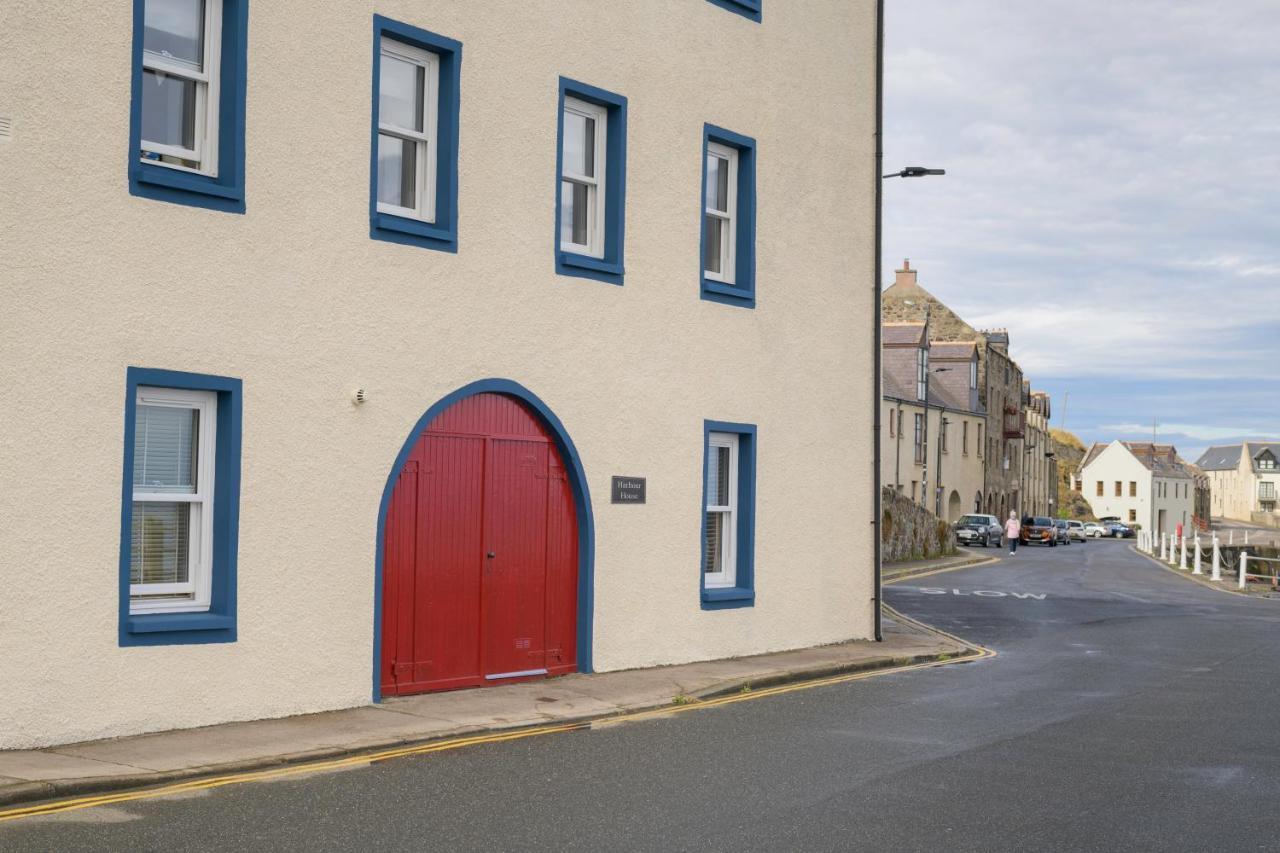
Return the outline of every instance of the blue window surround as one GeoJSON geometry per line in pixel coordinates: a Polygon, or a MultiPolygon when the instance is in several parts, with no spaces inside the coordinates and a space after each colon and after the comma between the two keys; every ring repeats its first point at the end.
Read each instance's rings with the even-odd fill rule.
{"type": "Polygon", "coordinates": [[[702,299],[719,303],[749,308],[755,308],[755,273],[756,199],[755,177],[756,165],[756,144],[754,139],[705,123],[702,153],[702,187],[700,196],[699,219],[701,226],[699,258],[699,272],[702,299]],[[731,285],[706,278],[702,268],[706,241],[706,175],[707,147],[711,141],[733,148],[738,151],[737,198],[734,273],[735,283],[731,285]]]}
{"type": "Polygon", "coordinates": [[[462,58],[462,43],[376,14],[373,20],[372,109],[370,177],[370,238],[457,253],[459,120],[460,112],[460,66],[462,58]],[[383,35],[433,53],[439,57],[439,83],[437,113],[435,223],[377,211],[379,95],[381,40],[383,35]]]}
{"type": "Polygon", "coordinates": [[[561,275],[582,277],[619,285],[623,284],[624,263],[623,256],[625,205],[627,98],[561,76],[559,83],[557,126],[554,250],[556,272],[561,275]],[[598,258],[560,250],[560,227],[564,100],[568,96],[607,108],[606,144],[604,258],[598,258]]]}
{"type": "Polygon", "coordinates": [[[225,643],[236,641],[236,576],[242,422],[242,383],[240,379],[165,370],[131,367],[127,369],[119,574],[119,646],[225,643]],[[139,386],[212,391],[217,393],[216,433],[211,606],[207,612],[129,615],[134,444],[137,392],[139,386]]]}
{"type": "Polygon", "coordinates": [[[142,64],[145,0],[133,0],[133,32],[128,164],[129,192],[136,196],[232,213],[245,213],[245,101],[247,70],[247,46],[248,0],[224,0],[221,39],[219,105],[218,177],[202,175],[144,162],[140,157],[141,146],[142,64]]]}
{"type": "Polygon", "coordinates": [[[762,0],[709,0],[714,4],[729,11],[734,12],[757,23],[762,21],[762,0]]]}
{"type": "Polygon", "coordinates": [[[755,601],[754,578],[754,545],[757,427],[750,424],[705,420],[704,424],[703,445],[703,490],[699,516],[701,522],[699,562],[701,609],[706,610],[730,609],[753,606],[755,601]],[[738,436],[738,504],[735,587],[707,589],[702,568],[702,561],[706,552],[706,497],[708,443],[711,432],[733,433],[738,436]]]}
{"type": "Polygon", "coordinates": [[[447,395],[428,408],[409,433],[390,470],[379,507],[375,548],[372,685],[372,698],[375,703],[381,702],[382,622],[385,531],[386,516],[400,473],[422,434],[436,417],[458,401],[480,393],[495,393],[513,397],[532,409],[554,437],[556,447],[564,460],[577,516],[578,540],[578,573],[576,638],[577,652],[577,672],[593,673],[594,557],[594,522],[588,485],[581,459],[564,425],[544,402],[525,387],[509,379],[490,378],[473,382],[447,395]]]}

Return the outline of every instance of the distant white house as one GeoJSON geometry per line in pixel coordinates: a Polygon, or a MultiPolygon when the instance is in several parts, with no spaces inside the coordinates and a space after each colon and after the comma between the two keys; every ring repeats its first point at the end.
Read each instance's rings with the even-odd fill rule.
{"type": "Polygon", "coordinates": [[[1178,455],[1174,446],[1116,440],[1108,444],[1094,443],[1082,462],[1077,485],[1098,518],[1113,516],[1127,523],[1137,524],[1156,533],[1175,533],[1178,524],[1190,530],[1195,510],[1195,479],[1192,470],[1178,455]]]}
{"type": "Polygon", "coordinates": [[[1211,512],[1215,516],[1280,526],[1280,515],[1276,514],[1280,499],[1280,442],[1244,442],[1236,445],[1209,447],[1195,464],[1208,476],[1211,486],[1211,512]]]}

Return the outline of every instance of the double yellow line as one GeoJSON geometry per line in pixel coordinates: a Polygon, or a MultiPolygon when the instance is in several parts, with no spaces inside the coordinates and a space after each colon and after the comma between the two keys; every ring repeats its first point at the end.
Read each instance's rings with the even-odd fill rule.
{"type": "MultiPolygon", "coordinates": [[[[402,757],[429,754],[485,744],[508,742],[539,736],[582,730],[598,725],[632,722],[861,680],[881,675],[944,666],[954,663],[974,661],[994,656],[995,652],[931,628],[929,630],[977,650],[977,654],[942,660],[934,660],[841,674],[675,705],[568,723],[517,729],[511,731],[456,738],[327,760],[321,760],[276,768],[210,777],[143,789],[69,799],[0,811],[0,822],[5,822],[139,800],[158,798],[184,793],[353,767],[402,757]]],[[[898,621],[920,625],[886,606],[898,621]]]]}

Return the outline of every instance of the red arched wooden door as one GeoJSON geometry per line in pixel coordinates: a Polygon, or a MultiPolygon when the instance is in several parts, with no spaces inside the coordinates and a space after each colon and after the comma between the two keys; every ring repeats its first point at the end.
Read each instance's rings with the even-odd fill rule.
{"type": "Polygon", "coordinates": [[[384,695],[396,695],[500,683],[573,671],[576,667],[577,521],[566,468],[549,432],[535,415],[513,397],[484,392],[461,400],[437,416],[420,436],[399,475],[385,522],[381,682],[384,695]]]}

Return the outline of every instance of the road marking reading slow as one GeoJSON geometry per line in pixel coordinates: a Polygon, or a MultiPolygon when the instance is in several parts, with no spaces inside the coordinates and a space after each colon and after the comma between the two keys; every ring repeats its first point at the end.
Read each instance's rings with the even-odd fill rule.
{"type": "Polygon", "coordinates": [[[934,595],[943,595],[950,594],[959,596],[1002,597],[1011,597],[1019,599],[1031,599],[1042,601],[1046,599],[1047,594],[1009,592],[989,590],[962,591],[958,589],[930,588],[918,588],[919,593],[934,595]]]}

